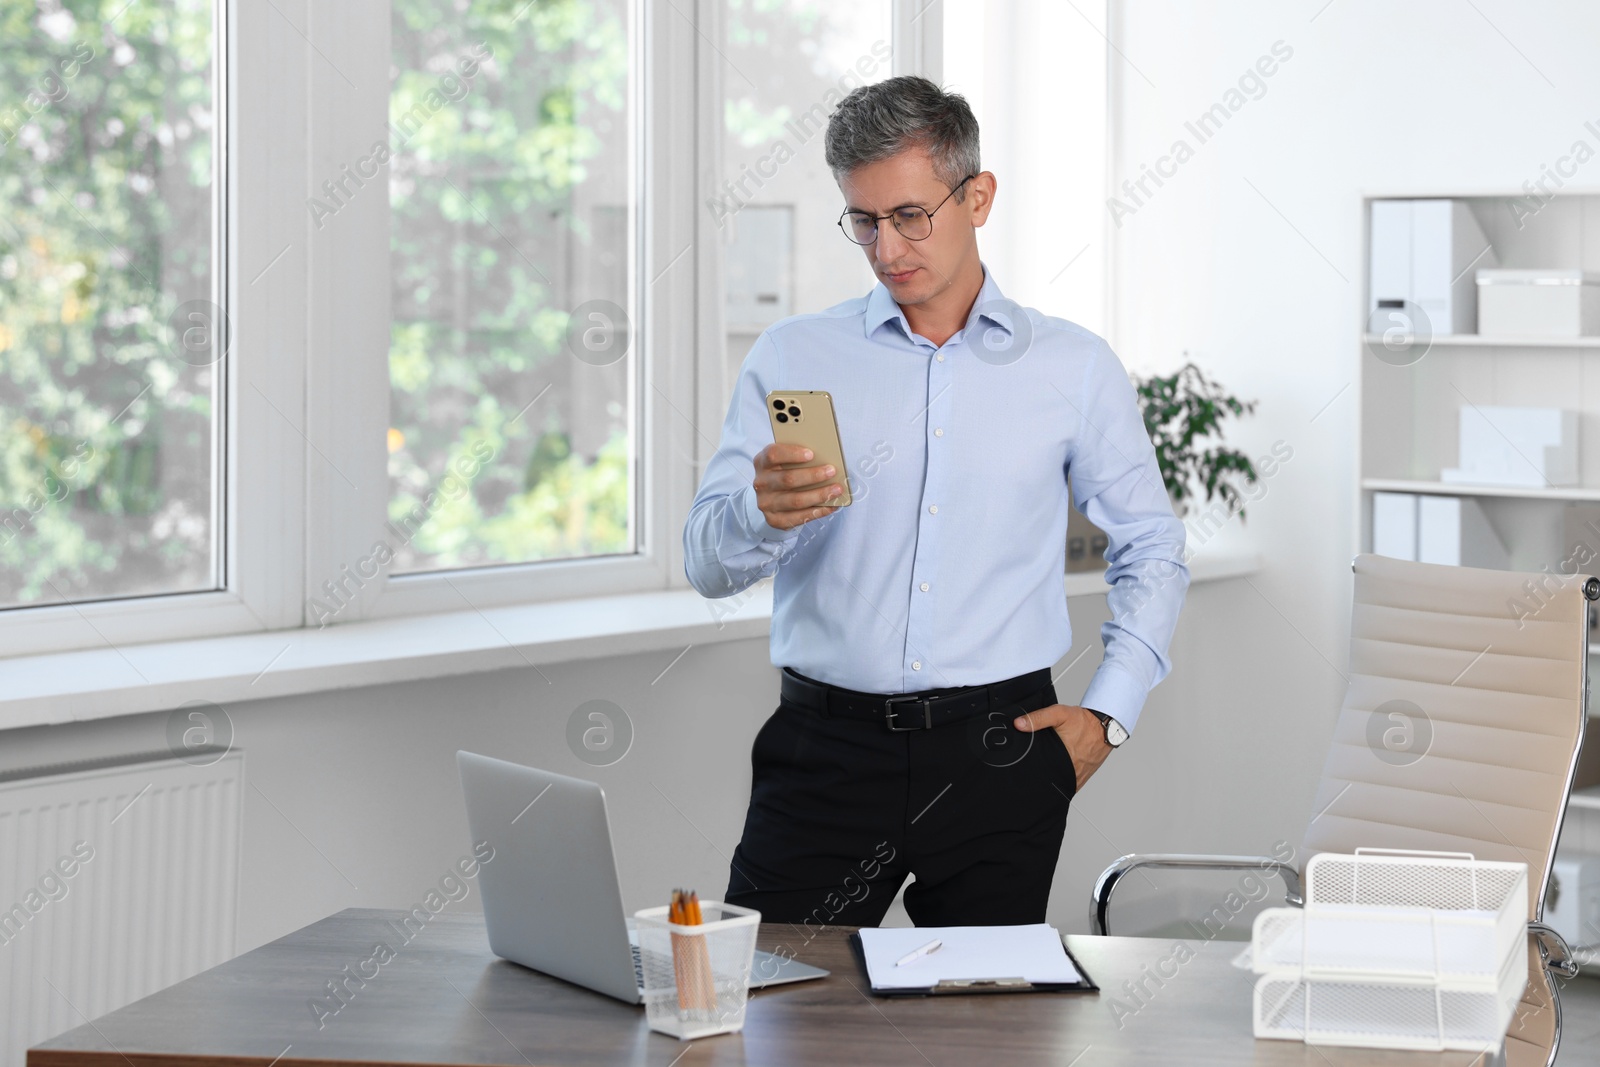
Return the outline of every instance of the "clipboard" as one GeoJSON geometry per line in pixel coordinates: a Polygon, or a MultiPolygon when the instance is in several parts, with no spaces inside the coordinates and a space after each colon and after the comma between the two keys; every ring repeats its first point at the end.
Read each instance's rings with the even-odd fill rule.
{"type": "Polygon", "coordinates": [[[1011,993],[1035,993],[1100,992],[1099,988],[1062,939],[1062,949],[1080,976],[1081,981],[1070,983],[1034,983],[1021,978],[987,979],[944,979],[932,986],[921,988],[881,988],[870,985],[871,981],[862,940],[858,931],[849,935],[848,940],[863,975],[867,978],[871,991],[879,997],[898,997],[1011,993]]]}

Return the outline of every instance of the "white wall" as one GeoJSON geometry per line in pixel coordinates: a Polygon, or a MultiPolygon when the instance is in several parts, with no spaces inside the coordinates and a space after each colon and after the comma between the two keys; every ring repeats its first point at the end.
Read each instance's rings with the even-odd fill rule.
{"type": "MultiPolygon", "coordinates": [[[[1363,195],[1515,193],[1584,136],[1584,123],[1600,115],[1600,70],[1592,61],[1600,34],[1600,6],[1578,0],[1411,0],[1332,0],[1193,2],[1114,0],[1112,14],[1113,190],[1136,209],[1113,224],[1113,343],[1130,368],[1175,368],[1184,351],[1238,394],[1262,404],[1236,436],[1253,456],[1282,440],[1295,452],[1249,512],[1248,526],[1216,538],[1202,552],[1245,538],[1262,548],[1267,567],[1217,614],[1203,619],[1192,602],[1184,622],[1201,646],[1209,677],[1187,676],[1208,759],[1243,750],[1251,767],[1289,782],[1316,776],[1348,656],[1349,559],[1356,550],[1357,365],[1363,310],[1363,195]],[[1281,40],[1293,54],[1204,144],[1187,128],[1281,40]],[[1138,205],[1115,188],[1173,151],[1181,138],[1194,154],[1138,205]],[[1258,705],[1240,697],[1266,670],[1284,673],[1286,682],[1258,705]],[[1244,728],[1244,718],[1294,724],[1276,744],[1244,728]]],[[[1272,832],[1294,839],[1310,815],[1299,792],[1251,791],[1223,780],[1189,799],[1218,824],[1270,807],[1272,832]]],[[[1600,182],[1600,162],[1591,162],[1564,191],[1593,191],[1600,182]]]]}

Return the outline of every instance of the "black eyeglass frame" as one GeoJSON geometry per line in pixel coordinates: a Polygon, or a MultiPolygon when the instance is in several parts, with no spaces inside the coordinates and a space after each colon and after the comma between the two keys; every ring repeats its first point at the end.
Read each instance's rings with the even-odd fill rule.
{"type": "Polygon", "coordinates": [[[902,205],[892,210],[890,214],[883,216],[873,216],[865,212],[848,209],[842,212],[836,223],[849,241],[863,248],[876,243],[879,235],[879,224],[884,220],[895,220],[895,212],[912,206],[925,214],[929,223],[929,232],[922,237],[912,237],[904,233],[898,221],[894,221],[895,228],[905,239],[913,241],[921,241],[931,237],[933,216],[969,181],[976,178],[978,174],[970,174],[955,185],[943,200],[932,210],[922,209],[920,205],[910,204],[902,205]],[[873,219],[873,228],[872,239],[866,242],[858,241],[852,236],[851,230],[845,227],[846,216],[858,214],[873,219]]]}

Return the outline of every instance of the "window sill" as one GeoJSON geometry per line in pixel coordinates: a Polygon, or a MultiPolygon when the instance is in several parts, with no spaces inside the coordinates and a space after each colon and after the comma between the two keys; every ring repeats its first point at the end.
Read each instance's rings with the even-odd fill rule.
{"type": "Polygon", "coordinates": [[[165,710],[199,698],[220,704],[412,680],[666,650],[767,635],[771,616],[770,582],[762,582],[744,594],[710,602],[692,590],[658,591],[357,622],[318,629],[297,629],[0,659],[0,730],[165,710]]]}
{"type": "MultiPolygon", "coordinates": [[[[327,627],[165,642],[0,660],[0,730],[166,710],[199,698],[220,704],[510,668],[670,650],[768,635],[772,608],[770,582],[762,582],[743,595],[709,602],[692,590],[653,592],[370,621],[327,627]]],[[[1192,582],[1223,580],[1256,572],[1262,563],[1258,554],[1198,558],[1190,563],[1192,582]]],[[[1100,573],[1067,575],[1066,596],[1103,595],[1108,587],[1100,573]]]]}

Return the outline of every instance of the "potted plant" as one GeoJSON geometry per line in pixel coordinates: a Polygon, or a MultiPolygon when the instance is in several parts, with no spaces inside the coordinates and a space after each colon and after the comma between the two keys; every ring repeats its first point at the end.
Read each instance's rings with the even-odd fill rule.
{"type": "Polygon", "coordinates": [[[1243,401],[1230,394],[1189,360],[1184,365],[1172,375],[1131,376],[1140,402],[1147,433],[1151,438],[1166,487],[1180,518],[1188,513],[1199,486],[1205,490],[1204,504],[1219,496],[1231,511],[1245,517],[1237,480],[1253,485],[1259,477],[1247,455],[1222,443],[1224,422],[1230,417],[1239,418],[1254,412],[1258,401],[1243,401]],[[1209,437],[1216,440],[1208,447],[1201,447],[1209,437]]]}
{"type": "MultiPolygon", "coordinates": [[[[1145,426],[1153,444],[1163,481],[1179,517],[1185,517],[1203,489],[1205,504],[1218,497],[1243,520],[1246,515],[1238,483],[1253,484],[1259,477],[1246,454],[1223,444],[1225,420],[1253,414],[1258,402],[1239,400],[1187,359],[1184,365],[1172,375],[1130,376],[1137,393],[1145,426]]],[[[1108,541],[1106,535],[1074,509],[1069,516],[1067,563],[1068,573],[1102,570],[1108,541]]]]}

